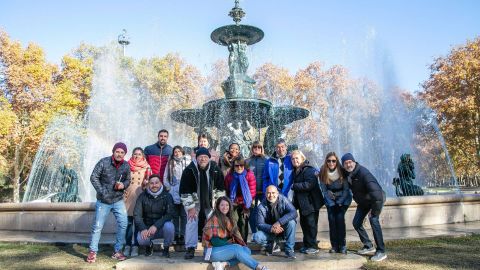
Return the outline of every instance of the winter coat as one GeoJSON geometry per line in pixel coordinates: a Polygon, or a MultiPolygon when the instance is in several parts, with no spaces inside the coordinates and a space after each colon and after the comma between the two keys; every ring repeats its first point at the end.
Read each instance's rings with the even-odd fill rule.
{"type": "Polygon", "coordinates": [[[350,185],[350,188],[353,194],[353,198],[357,204],[365,206],[370,205],[375,202],[383,201],[385,197],[384,193],[381,187],[374,176],[369,170],[362,166],[358,163],[356,163],[356,167],[353,171],[349,173],[348,177],[348,181],[350,185]]]}
{"type": "Polygon", "coordinates": [[[258,205],[257,210],[257,229],[269,234],[271,230],[273,224],[278,221],[282,226],[287,224],[290,220],[296,220],[297,216],[297,211],[291,202],[286,197],[279,193],[278,198],[278,204],[277,208],[281,219],[275,221],[270,218],[271,214],[268,206],[269,202],[265,199],[258,205]]]}
{"type": "Polygon", "coordinates": [[[133,216],[133,213],[137,197],[143,192],[144,185],[144,181],[148,179],[148,175],[147,171],[151,171],[150,167],[146,167],[136,171],[131,171],[131,181],[129,186],[126,190],[124,196],[125,205],[127,210],[128,216],[133,216]]]}
{"type": "Polygon", "coordinates": [[[162,183],[163,183],[163,178],[166,166],[169,158],[172,154],[173,150],[171,146],[167,144],[160,148],[160,144],[158,142],[153,144],[146,147],[144,151],[147,161],[151,167],[153,174],[159,175],[162,183]]]}
{"type": "Polygon", "coordinates": [[[249,169],[254,173],[256,181],[256,188],[257,194],[263,194],[263,172],[267,159],[266,157],[260,156],[253,156],[246,160],[246,162],[249,166],[249,169]]]}
{"type": "Polygon", "coordinates": [[[164,184],[165,188],[169,191],[173,198],[175,204],[181,204],[179,189],[180,185],[180,181],[183,171],[191,161],[190,157],[186,155],[179,161],[175,161],[174,159],[170,159],[168,163],[167,162],[167,167],[164,174],[164,184]]]}
{"type": "Polygon", "coordinates": [[[301,215],[307,215],[314,212],[319,210],[324,204],[323,198],[318,182],[316,174],[316,169],[309,165],[306,160],[302,166],[296,171],[293,172],[294,176],[293,180],[292,189],[294,192],[293,203],[296,208],[299,209],[301,215]]]}
{"type": "Polygon", "coordinates": [[[352,195],[349,186],[347,178],[343,179],[344,180],[337,179],[329,184],[327,184],[320,180],[319,181],[326,207],[332,207],[336,205],[343,206],[349,206],[352,201],[352,195]],[[334,197],[334,199],[331,198],[332,194],[334,197]]]}
{"type": "MultiPolygon", "coordinates": [[[[248,170],[247,171],[246,176],[246,180],[247,180],[252,200],[253,201],[256,195],[256,180],[254,175],[252,171],[248,170]]],[[[231,198],[230,197],[230,195],[231,185],[234,179],[233,172],[230,172],[225,178],[225,186],[227,197],[231,198]]],[[[242,185],[238,184],[236,192],[237,194],[235,198],[234,203],[235,203],[239,205],[244,205],[244,201],[241,186],[242,185]]]]}
{"type": "MultiPolygon", "coordinates": [[[[179,190],[181,198],[182,203],[187,211],[193,208],[201,202],[199,197],[200,191],[199,183],[200,179],[199,170],[198,171],[196,160],[193,160],[186,168],[183,172],[181,178],[179,190]]],[[[209,191],[210,197],[214,201],[218,198],[225,195],[224,177],[221,171],[218,167],[215,162],[209,160],[209,167],[207,172],[208,184],[209,191]]],[[[211,206],[213,209],[213,201],[211,206]]]]}
{"type": "Polygon", "coordinates": [[[138,197],[135,205],[134,214],[134,218],[135,224],[140,232],[141,231],[147,229],[154,224],[158,230],[162,228],[165,222],[172,220],[175,213],[173,202],[173,199],[170,193],[163,187],[163,191],[156,197],[152,195],[146,190],[138,197]]]}
{"type": "Polygon", "coordinates": [[[112,156],[107,156],[109,157],[102,158],[95,166],[91,175],[90,180],[92,184],[96,191],[96,198],[103,203],[108,204],[112,204],[119,201],[123,199],[123,194],[125,189],[127,189],[130,183],[131,176],[130,171],[130,167],[127,161],[123,161],[119,167],[116,167],[112,156]],[[124,190],[114,190],[114,186],[117,181],[122,182],[124,186],[124,190]]]}
{"type": "MultiPolygon", "coordinates": [[[[266,188],[270,185],[274,185],[278,187],[278,178],[280,170],[279,167],[279,160],[275,157],[271,157],[266,161],[264,169],[262,176],[263,180],[263,186],[262,190],[264,195],[266,188]]],[[[293,167],[290,155],[287,155],[284,160],[284,183],[283,187],[280,191],[283,195],[287,197],[291,189],[293,175],[292,170],[293,172],[293,167]]]]}

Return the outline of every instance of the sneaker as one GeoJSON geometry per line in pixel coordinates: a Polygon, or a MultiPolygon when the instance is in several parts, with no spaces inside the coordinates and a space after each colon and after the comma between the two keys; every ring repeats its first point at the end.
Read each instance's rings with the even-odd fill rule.
{"type": "Polygon", "coordinates": [[[337,251],[337,249],[335,248],[331,248],[329,251],[329,253],[336,253],[337,251]]]}
{"type": "Polygon", "coordinates": [[[138,252],[138,248],[139,250],[138,246],[132,246],[130,255],[131,257],[135,257],[139,255],[138,252]]]}
{"type": "Polygon", "coordinates": [[[167,258],[170,258],[169,247],[170,246],[164,246],[162,253],[162,257],[163,256],[167,258]]]}
{"type": "Polygon", "coordinates": [[[338,253],[345,254],[343,255],[347,254],[347,250],[346,246],[342,247],[341,247],[338,252],[338,253]]]}
{"type": "Polygon", "coordinates": [[[125,246],[123,254],[128,257],[129,256],[131,256],[131,246],[125,246]]]}
{"type": "Polygon", "coordinates": [[[96,261],[96,254],[97,256],[96,252],[90,250],[86,259],[86,262],[91,263],[97,262],[96,261]]]}
{"type": "Polygon", "coordinates": [[[387,256],[385,253],[381,252],[376,252],[374,256],[371,257],[371,260],[375,262],[379,262],[384,260],[388,257],[387,256]]]}
{"type": "Polygon", "coordinates": [[[114,252],[111,257],[113,259],[115,259],[119,261],[123,261],[127,258],[126,257],[121,251],[116,251],[118,252],[114,252]]]}
{"type": "Polygon", "coordinates": [[[285,251],[285,254],[288,259],[296,259],[296,257],[294,252],[293,250],[289,251],[291,250],[287,251],[285,251]]]}
{"type": "Polygon", "coordinates": [[[309,248],[305,250],[305,254],[314,254],[319,253],[319,249],[313,248],[309,248]]]}
{"type": "Polygon", "coordinates": [[[373,247],[369,247],[371,248],[365,247],[364,247],[356,252],[358,253],[356,254],[363,255],[372,254],[377,250],[373,247]]]}
{"type": "Polygon", "coordinates": [[[305,247],[303,247],[299,249],[299,252],[302,253],[307,254],[304,252],[308,249],[305,247]]]}
{"type": "Polygon", "coordinates": [[[147,246],[146,245],[145,252],[145,256],[152,256],[153,254],[153,242],[149,242],[151,243],[147,246]]]}
{"type": "Polygon", "coordinates": [[[194,257],[195,252],[195,248],[193,247],[189,247],[189,249],[188,247],[185,255],[184,258],[187,259],[193,259],[194,257]]]}
{"type": "Polygon", "coordinates": [[[224,270],[227,264],[228,263],[224,262],[216,261],[217,262],[212,262],[212,267],[213,265],[214,270],[224,270]]]}

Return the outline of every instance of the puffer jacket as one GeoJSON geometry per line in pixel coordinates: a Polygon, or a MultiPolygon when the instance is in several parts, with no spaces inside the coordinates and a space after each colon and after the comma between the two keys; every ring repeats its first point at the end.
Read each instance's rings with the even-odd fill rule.
{"type": "Polygon", "coordinates": [[[297,216],[297,211],[288,198],[279,193],[278,196],[278,203],[277,208],[280,216],[280,220],[272,220],[271,216],[272,216],[271,210],[269,208],[269,202],[264,198],[257,208],[258,209],[257,216],[257,229],[269,234],[271,230],[273,224],[278,221],[282,226],[286,224],[292,220],[296,220],[297,216]]]}
{"type": "Polygon", "coordinates": [[[146,147],[144,152],[147,160],[152,170],[152,173],[159,175],[162,183],[163,183],[163,178],[166,166],[169,158],[172,154],[173,148],[167,144],[161,147],[158,142],[153,144],[146,147]]]}
{"type": "MultiPolygon", "coordinates": [[[[264,169],[262,176],[263,180],[263,189],[262,187],[263,194],[265,194],[266,188],[270,185],[274,185],[278,187],[278,177],[280,173],[280,168],[278,159],[275,154],[266,161],[264,169]]],[[[284,159],[284,183],[283,187],[280,191],[284,196],[288,197],[289,193],[291,189],[293,172],[293,167],[290,155],[287,155],[284,159]]]]}
{"type": "Polygon", "coordinates": [[[254,173],[256,181],[256,188],[257,194],[263,194],[263,173],[266,161],[267,161],[267,157],[261,156],[253,156],[246,160],[246,162],[249,166],[249,169],[254,173]]]}
{"type": "Polygon", "coordinates": [[[379,202],[384,200],[385,196],[383,191],[377,180],[369,170],[357,163],[355,168],[348,176],[350,187],[353,194],[353,198],[357,204],[362,205],[369,205],[375,202],[379,202]]]}
{"type": "Polygon", "coordinates": [[[299,171],[294,171],[294,177],[292,186],[292,190],[294,191],[293,205],[299,210],[301,215],[307,215],[315,211],[317,211],[324,205],[324,201],[317,179],[316,173],[316,169],[312,166],[308,165],[308,161],[305,161],[303,165],[297,170],[299,171]]]}
{"type": "Polygon", "coordinates": [[[174,210],[173,199],[170,193],[163,187],[163,191],[156,197],[152,195],[146,190],[139,196],[136,202],[134,212],[134,217],[135,225],[138,229],[139,232],[146,229],[153,225],[158,229],[162,228],[165,222],[171,221],[175,213],[174,210]]]}
{"type": "MultiPolygon", "coordinates": [[[[245,177],[247,181],[250,193],[252,200],[253,201],[256,195],[256,180],[254,175],[252,171],[248,170],[245,177]]],[[[233,172],[230,172],[225,178],[225,187],[227,196],[230,198],[231,190],[231,185],[234,179],[233,172]]],[[[235,197],[234,203],[235,203],[239,205],[244,205],[244,200],[242,192],[241,186],[240,183],[237,187],[237,193],[235,197]]]]}
{"type": "Polygon", "coordinates": [[[109,157],[102,158],[95,166],[91,175],[90,180],[92,184],[96,191],[96,198],[103,203],[108,204],[112,204],[119,201],[123,199],[124,190],[127,189],[130,183],[131,178],[130,167],[127,161],[123,161],[118,168],[116,167],[112,156],[107,156],[109,157]],[[119,181],[122,182],[124,186],[123,190],[114,190],[115,183],[119,181]]]}

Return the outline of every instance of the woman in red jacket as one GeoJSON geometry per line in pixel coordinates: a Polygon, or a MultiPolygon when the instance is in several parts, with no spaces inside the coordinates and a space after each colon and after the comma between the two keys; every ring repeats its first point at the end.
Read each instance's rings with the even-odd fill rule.
{"type": "Polygon", "coordinates": [[[256,195],[256,180],[252,171],[248,170],[247,165],[244,159],[240,157],[234,160],[233,165],[229,172],[225,178],[225,187],[227,195],[233,202],[233,219],[236,223],[242,237],[245,242],[247,242],[248,230],[248,221],[253,200],[256,195]]]}

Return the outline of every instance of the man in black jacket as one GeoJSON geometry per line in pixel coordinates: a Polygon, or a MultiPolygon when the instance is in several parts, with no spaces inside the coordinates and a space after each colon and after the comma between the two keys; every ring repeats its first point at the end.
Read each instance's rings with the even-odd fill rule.
{"type": "Polygon", "coordinates": [[[124,190],[129,187],[131,176],[129,163],[124,161],[124,157],[127,152],[127,146],[120,142],[115,144],[112,150],[113,155],[101,159],[96,165],[91,175],[90,180],[96,191],[96,202],[95,217],[92,229],[92,234],[89,249],[89,253],[86,262],[91,263],[96,262],[96,255],[98,251],[98,244],[101,235],[101,231],[110,212],[113,212],[117,223],[115,250],[112,256],[112,258],[122,261],[126,259],[122,252],[128,222],[126,208],[123,199],[124,190]]]}
{"type": "Polygon", "coordinates": [[[385,248],[382,231],[380,224],[379,218],[385,198],[384,192],[374,176],[370,172],[369,170],[357,163],[351,153],[346,153],[341,159],[344,167],[348,174],[348,181],[353,194],[353,198],[357,204],[357,209],[353,221],[353,226],[359,235],[360,239],[364,246],[361,250],[357,253],[363,255],[374,253],[375,249],[372,244],[364,227],[363,226],[363,222],[366,216],[369,215],[369,219],[373,232],[375,242],[377,247],[375,254],[371,259],[373,261],[381,261],[387,258],[385,252],[385,248]]]}
{"type": "Polygon", "coordinates": [[[150,257],[153,253],[153,245],[152,240],[160,238],[164,238],[164,243],[163,256],[170,257],[169,248],[173,240],[175,231],[172,219],[175,213],[174,210],[173,197],[163,186],[159,176],[154,174],[149,177],[148,185],[145,191],[139,195],[135,204],[134,213],[135,226],[139,232],[137,236],[139,245],[146,246],[146,250],[145,255],[150,257]]]}
{"type": "Polygon", "coordinates": [[[213,207],[213,202],[218,198],[225,195],[224,177],[222,172],[215,162],[210,160],[211,156],[208,149],[201,147],[196,152],[196,157],[185,169],[182,174],[179,190],[182,202],[187,213],[187,221],[185,233],[185,244],[187,251],[185,255],[185,259],[192,259],[198,242],[198,237],[202,235],[203,227],[207,218],[213,207]]]}

